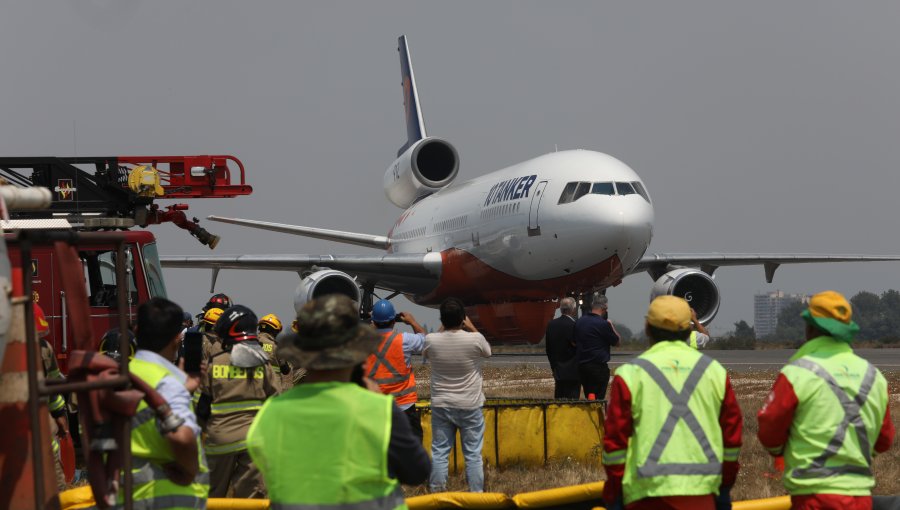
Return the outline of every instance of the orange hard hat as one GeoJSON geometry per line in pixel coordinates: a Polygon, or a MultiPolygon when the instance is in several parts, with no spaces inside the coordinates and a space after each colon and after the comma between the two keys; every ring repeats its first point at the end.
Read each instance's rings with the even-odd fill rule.
{"type": "Polygon", "coordinates": [[[37,303],[33,303],[33,311],[35,326],[35,331],[38,337],[44,337],[48,335],[50,331],[50,327],[42,308],[37,303]]]}

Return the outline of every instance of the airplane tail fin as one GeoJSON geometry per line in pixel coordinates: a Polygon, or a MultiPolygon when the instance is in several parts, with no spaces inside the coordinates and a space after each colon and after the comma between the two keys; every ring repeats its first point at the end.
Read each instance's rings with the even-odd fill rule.
{"type": "Polygon", "coordinates": [[[407,142],[398,150],[398,157],[406,151],[411,145],[427,136],[418,96],[414,74],[409,51],[406,36],[401,34],[398,41],[398,49],[400,56],[405,116],[407,131],[407,142]]]}

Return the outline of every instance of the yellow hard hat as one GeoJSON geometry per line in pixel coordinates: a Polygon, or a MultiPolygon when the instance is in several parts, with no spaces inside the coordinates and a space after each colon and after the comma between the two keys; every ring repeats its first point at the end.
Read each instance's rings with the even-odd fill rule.
{"type": "Polygon", "coordinates": [[[274,314],[268,314],[259,319],[259,326],[267,325],[272,328],[278,331],[282,331],[282,324],[279,318],[274,314]]]}
{"type": "Polygon", "coordinates": [[[214,326],[224,312],[221,308],[211,308],[206,311],[203,317],[202,321],[210,325],[214,326]]]}

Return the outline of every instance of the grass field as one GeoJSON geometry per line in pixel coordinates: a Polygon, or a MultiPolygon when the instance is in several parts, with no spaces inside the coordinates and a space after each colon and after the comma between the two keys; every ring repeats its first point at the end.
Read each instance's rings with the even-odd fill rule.
{"type": "MultiPolygon", "coordinates": [[[[741,471],[731,497],[735,500],[743,500],[785,495],[778,473],[772,469],[772,460],[756,439],[756,413],[761,407],[778,371],[746,371],[730,373],[732,383],[744,415],[744,440],[740,459],[741,471]]],[[[569,462],[539,467],[518,466],[500,469],[485,468],[485,491],[511,494],[591,482],[604,479],[605,475],[598,462],[592,465],[569,462]]],[[[488,398],[553,398],[553,382],[549,369],[523,365],[511,367],[488,367],[484,369],[485,393],[488,398]]],[[[900,494],[900,448],[895,447],[887,453],[876,458],[875,468],[877,483],[874,494],[900,494]]],[[[892,417],[895,424],[900,422],[900,372],[886,372],[891,396],[892,417]]],[[[429,394],[428,367],[419,367],[416,372],[420,398],[427,398],[429,394]]],[[[463,474],[451,474],[448,490],[467,490],[463,474]]],[[[407,496],[427,493],[424,487],[407,488],[407,496]]]]}

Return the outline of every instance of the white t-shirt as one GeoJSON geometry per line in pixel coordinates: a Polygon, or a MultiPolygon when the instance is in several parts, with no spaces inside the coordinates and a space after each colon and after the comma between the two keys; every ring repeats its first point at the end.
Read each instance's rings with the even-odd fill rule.
{"type": "Polygon", "coordinates": [[[431,407],[463,409],[474,409],[482,406],[485,399],[482,387],[482,359],[492,356],[490,346],[483,335],[460,330],[427,334],[423,354],[425,361],[431,365],[431,407]]]}

